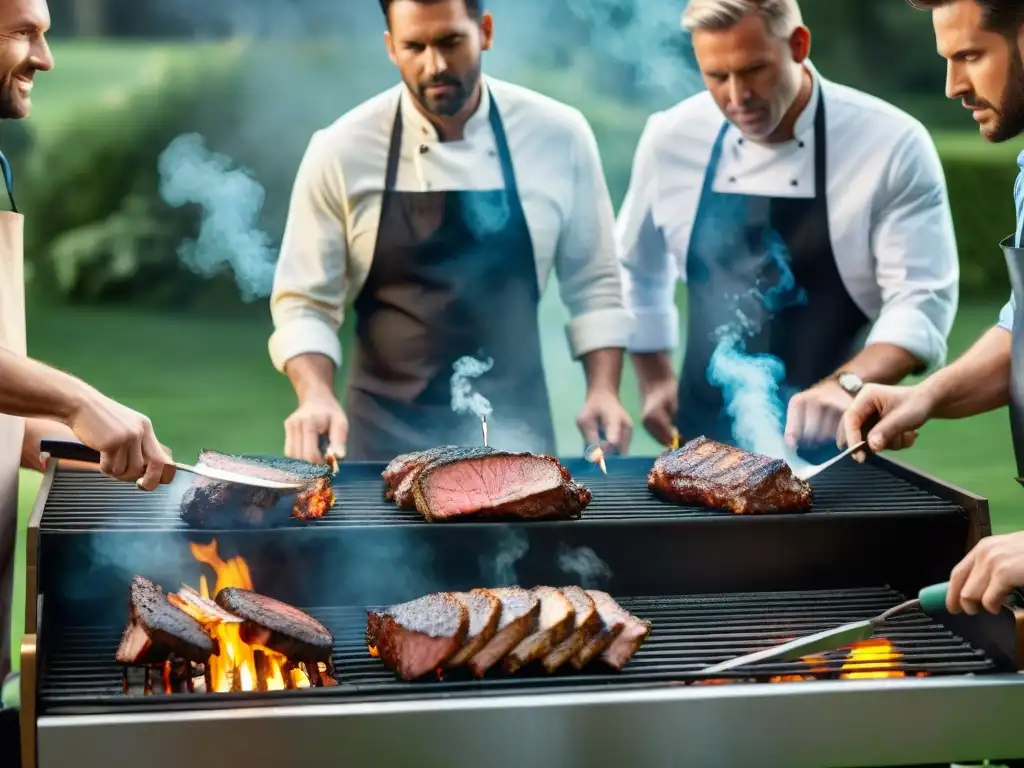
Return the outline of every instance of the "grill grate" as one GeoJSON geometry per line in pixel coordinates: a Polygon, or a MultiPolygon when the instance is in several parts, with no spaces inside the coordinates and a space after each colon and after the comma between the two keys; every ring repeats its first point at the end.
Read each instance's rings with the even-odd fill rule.
{"type": "MultiPolygon", "coordinates": [[[[178,504],[187,480],[179,475],[175,483],[148,494],[137,491],[132,484],[118,482],[92,471],[58,470],[48,494],[40,527],[42,531],[64,532],[158,530],[187,529],[179,517],[178,504]]],[[[812,481],[815,494],[815,515],[855,515],[946,514],[962,512],[961,507],[917,487],[877,466],[844,461],[812,481]]],[[[634,456],[609,461],[609,475],[603,475],[594,466],[582,461],[566,462],[575,479],[593,490],[593,499],[579,522],[666,522],[699,517],[731,517],[731,513],[697,507],[680,507],[659,501],[646,488],[646,474],[653,460],[634,456]]],[[[361,526],[427,525],[416,511],[401,511],[383,497],[382,464],[343,464],[334,482],[338,501],[325,517],[315,523],[289,522],[289,527],[331,528],[361,526]]]]}
{"type": "MultiPolygon", "coordinates": [[[[338,687],[249,694],[184,694],[148,696],[123,694],[121,669],[113,660],[121,628],[65,628],[43,633],[44,655],[40,681],[40,706],[43,713],[91,712],[181,705],[191,709],[305,697],[300,701],[348,700],[600,690],[610,685],[622,686],[700,682],[700,668],[801,635],[874,616],[905,599],[888,587],[853,590],[658,597],[622,598],[622,605],[654,625],[647,642],[620,673],[606,673],[596,664],[581,673],[571,669],[551,675],[523,670],[511,677],[493,670],[480,682],[454,673],[441,680],[399,682],[365,647],[365,611],[357,608],[310,609],[335,635],[334,661],[338,687]]],[[[845,652],[833,652],[814,664],[814,679],[832,679],[897,669],[907,676],[997,672],[995,662],[922,612],[900,615],[885,626],[884,636],[902,657],[898,662],[862,661],[854,664],[845,652]]],[[[759,664],[756,672],[737,670],[720,677],[771,682],[774,676],[811,675],[811,667],[801,662],[759,664]]]]}

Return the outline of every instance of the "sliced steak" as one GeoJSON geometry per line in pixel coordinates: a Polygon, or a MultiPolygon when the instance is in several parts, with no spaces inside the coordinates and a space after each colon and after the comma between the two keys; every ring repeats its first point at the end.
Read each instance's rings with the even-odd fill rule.
{"type": "Polygon", "coordinates": [[[572,657],[571,662],[574,669],[581,670],[604,651],[619,635],[626,625],[622,609],[614,600],[600,598],[596,596],[606,594],[588,591],[588,595],[594,599],[596,609],[600,625],[596,633],[585,642],[577,654],[572,657]]]}
{"type": "Polygon", "coordinates": [[[418,471],[441,452],[457,448],[453,444],[402,454],[394,458],[386,467],[381,474],[385,489],[386,498],[393,499],[397,487],[408,474],[414,470],[418,471]]]}
{"type": "Polygon", "coordinates": [[[573,632],[575,614],[573,604],[559,589],[542,586],[534,588],[532,592],[540,601],[540,613],[535,629],[505,656],[503,667],[506,672],[513,673],[529,663],[546,655],[573,632]]]}
{"type": "Polygon", "coordinates": [[[501,601],[501,615],[496,633],[481,650],[467,662],[467,666],[477,678],[483,677],[488,670],[531,633],[541,609],[540,599],[529,591],[518,587],[507,587],[488,590],[501,601]]]}
{"type": "Polygon", "coordinates": [[[604,662],[617,671],[622,669],[645,641],[651,630],[651,622],[638,618],[620,606],[608,593],[596,590],[588,590],[603,618],[608,616],[622,622],[623,628],[617,636],[599,656],[604,662]]]}
{"type": "Polygon", "coordinates": [[[115,656],[117,662],[124,665],[139,665],[160,664],[170,659],[172,655],[198,663],[205,663],[215,651],[216,643],[196,620],[169,602],[168,597],[161,587],[140,576],[134,576],[129,588],[129,618],[115,656]]]}
{"type": "Polygon", "coordinates": [[[581,651],[586,642],[597,635],[602,625],[593,598],[578,586],[560,587],[561,593],[570,601],[574,610],[574,627],[569,636],[556,645],[553,650],[543,657],[542,664],[548,673],[552,673],[581,651]]]}
{"type": "Polygon", "coordinates": [[[591,492],[570,479],[568,471],[554,457],[524,453],[509,453],[496,451],[484,456],[468,456],[437,460],[424,467],[415,479],[412,488],[416,509],[430,522],[445,522],[469,519],[577,519],[591,500],[591,492]]]}
{"type": "Polygon", "coordinates": [[[484,456],[496,453],[494,449],[487,447],[468,447],[445,446],[417,453],[415,459],[407,461],[398,481],[392,487],[390,497],[400,509],[415,510],[416,506],[413,490],[415,481],[426,466],[436,462],[484,456]]]}
{"type": "Polygon", "coordinates": [[[243,620],[240,630],[241,639],[249,644],[262,646],[296,661],[330,661],[333,648],[333,637],[329,630],[314,618],[294,607],[272,598],[239,588],[228,587],[220,590],[214,599],[218,606],[243,620]]]}
{"type": "Polygon", "coordinates": [[[274,457],[243,457],[204,449],[200,454],[196,466],[206,466],[264,479],[303,484],[298,490],[267,489],[220,481],[197,476],[182,497],[180,512],[182,519],[192,527],[222,527],[236,525],[259,527],[281,525],[291,519],[308,520],[321,518],[334,504],[335,498],[331,483],[331,465],[315,465],[305,461],[274,457]]]}
{"type": "Polygon", "coordinates": [[[382,612],[371,611],[368,615],[367,640],[377,649],[381,661],[400,678],[409,681],[441,668],[464,644],[469,628],[469,612],[464,603],[447,593],[436,593],[394,606],[382,612]]]}
{"type": "Polygon", "coordinates": [[[648,475],[648,487],[653,494],[666,501],[679,504],[693,504],[740,514],[788,513],[811,511],[813,494],[810,484],[794,476],[787,462],[755,454],[700,436],[676,450],[664,453],[656,459],[648,475]]]}
{"type": "Polygon", "coordinates": [[[470,620],[469,627],[464,645],[444,664],[444,668],[451,669],[465,665],[496,633],[501,615],[501,602],[497,595],[485,589],[475,589],[467,593],[452,593],[454,597],[464,603],[469,611],[470,620]]]}

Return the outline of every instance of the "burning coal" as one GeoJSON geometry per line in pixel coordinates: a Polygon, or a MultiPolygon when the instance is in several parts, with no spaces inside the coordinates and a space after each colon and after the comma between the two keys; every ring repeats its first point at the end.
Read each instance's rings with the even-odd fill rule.
{"type": "Polygon", "coordinates": [[[249,302],[269,296],[272,289],[276,258],[269,236],[256,226],[265,198],[264,189],[246,168],[231,169],[231,160],[226,156],[209,152],[199,134],[187,134],[175,138],[159,157],[160,189],[164,201],[175,208],[194,203],[202,207],[203,213],[198,239],[181,243],[178,253],[184,264],[199,275],[210,278],[230,265],[243,300],[249,302]]]}
{"type": "Polygon", "coordinates": [[[570,548],[562,543],[557,560],[560,570],[574,577],[576,582],[585,589],[594,589],[603,588],[613,575],[611,568],[589,547],[570,548]]]}

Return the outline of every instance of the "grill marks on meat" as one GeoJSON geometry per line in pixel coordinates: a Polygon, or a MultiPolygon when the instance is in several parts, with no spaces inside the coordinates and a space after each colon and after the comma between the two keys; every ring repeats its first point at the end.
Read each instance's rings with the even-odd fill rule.
{"type": "Polygon", "coordinates": [[[278,600],[247,590],[229,587],[220,590],[215,599],[218,606],[243,620],[240,630],[240,639],[251,645],[258,645],[281,654],[292,660],[307,662],[331,661],[334,637],[321,623],[302,611],[278,600]]]}
{"type": "Polygon", "coordinates": [[[115,656],[117,662],[126,665],[162,664],[173,655],[193,662],[205,663],[215,651],[215,642],[204,630],[200,623],[170,602],[167,595],[161,587],[140,576],[134,576],[129,588],[129,619],[115,656]]]}
{"type": "Polygon", "coordinates": [[[571,480],[567,469],[553,457],[526,453],[508,453],[496,451],[482,456],[464,456],[438,459],[426,465],[411,484],[416,508],[430,522],[476,519],[578,519],[593,497],[589,490],[571,480]]]}
{"type": "Polygon", "coordinates": [[[220,527],[230,525],[253,527],[271,526],[285,523],[290,519],[309,520],[321,518],[334,505],[335,497],[331,484],[331,466],[315,465],[305,461],[274,457],[244,457],[204,449],[199,456],[197,465],[221,469],[264,479],[303,484],[299,490],[266,489],[225,482],[197,476],[183,496],[181,503],[181,517],[192,527],[220,527]]]}
{"type": "Polygon", "coordinates": [[[462,647],[469,629],[469,610],[464,603],[448,593],[434,593],[418,599],[394,606],[383,612],[369,612],[367,636],[374,641],[371,645],[375,646],[383,663],[403,680],[414,680],[438,669],[462,647]]]}
{"type": "Polygon", "coordinates": [[[648,488],[660,498],[671,503],[700,505],[711,508],[728,510],[736,514],[757,514],[811,511],[813,497],[812,489],[808,483],[795,477],[786,462],[755,454],[700,436],[672,452],[667,452],[658,457],[648,475],[648,488]]]}
{"type": "Polygon", "coordinates": [[[579,671],[599,656],[604,665],[620,671],[648,637],[652,625],[624,610],[608,593],[571,586],[558,588],[543,586],[528,590],[517,587],[477,589],[464,593],[436,593],[380,611],[367,611],[366,643],[398,677],[411,681],[433,672],[464,667],[478,679],[498,664],[505,673],[515,673],[537,661],[550,675],[569,663],[579,671]]]}
{"type": "Polygon", "coordinates": [[[487,447],[462,447],[449,445],[402,455],[393,460],[381,475],[386,487],[385,496],[400,508],[407,510],[416,510],[416,505],[413,490],[414,483],[424,468],[433,463],[485,456],[496,453],[494,449],[487,447]]]}

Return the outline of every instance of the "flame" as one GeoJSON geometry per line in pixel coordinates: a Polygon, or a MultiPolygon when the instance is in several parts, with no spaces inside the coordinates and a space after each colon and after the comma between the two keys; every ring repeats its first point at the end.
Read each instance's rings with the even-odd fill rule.
{"type": "Polygon", "coordinates": [[[672,438],[670,448],[672,450],[678,450],[680,446],[681,442],[681,437],[679,432],[677,428],[673,427],[672,430],[672,438]]]}
{"type": "Polygon", "coordinates": [[[377,647],[372,645],[367,647],[370,655],[375,658],[379,658],[379,653],[377,647]]]}
{"type": "Polygon", "coordinates": [[[902,654],[895,650],[891,643],[883,638],[873,639],[858,642],[850,646],[847,658],[843,665],[840,678],[845,679],[860,679],[901,678],[906,676],[905,672],[897,668],[902,654]],[[871,671],[856,671],[864,667],[869,667],[871,671]]]}
{"type": "Polygon", "coordinates": [[[605,458],[605,453],[600,444],[594,444],[586,449],[584,456],[585,460],[592,463],[597,463],[603,474],[607,474],[607,468],[605,458]]]}
{"type": "MultiPolygon", "coordinates": [[[[292,687],[310,687],[309,679],[303,671],[290,663],[287,657],[260,645],[247,643],[241,639],[241,623],[228,622],[210,612],[199,619],[218,643],[217,654],[211,657],[208,664],[209,690],[216,692],[251,691],[259,689],[261,676],[266,690],[282,690],[286,688],[285,679],[286,669],[292,687]]],[[[228,587],[252,590],[253,584],[248,565],[242,557],[235,557],[225,562],[217,554],[216,539],[206,545],[190,543],[193,556],[198,562],[211,566],[216,578],[213,595],[228,587]]],[[[209,600],[211,595],[205,575],[201,575],[199,594],[202,599],[209,600]]],[[[194,610],[201,611],[201,605],[194,610]]]]}

